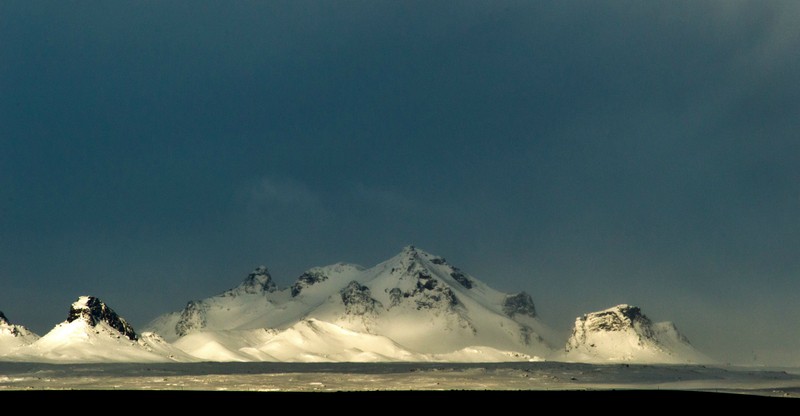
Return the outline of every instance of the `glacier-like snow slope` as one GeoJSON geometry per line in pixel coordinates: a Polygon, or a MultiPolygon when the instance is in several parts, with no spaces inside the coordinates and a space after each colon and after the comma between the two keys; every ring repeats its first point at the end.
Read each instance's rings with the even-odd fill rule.
{"type": "Polygon", "coordinates": [[[571,336],[567,342],[563,359],[569,361],[601,363],[608,362],[662,363],[710,363],[714,361],[695,349],[671,322],[654,323],[641,312],[640,308],[627,305],[619,305],[602,311],[587,314],[577,319],[571,336]]]}
{"type": "Polygon", "coordinates": [[[327,361],[422,360],[476,360],[497,361],[537,359],[552,354],[551,331],[537,319],[531,297],[525,293],[509,294],[499,292],[447,263],[444,259],[410,246],[396,256],[369,269],[342,263],[307,270],[291,287],[278,290],[265,267],[256,268],[240,286],[208,299],[189,302],[184,310],[159,317],[147,327],[188,353],[208,360],[327,361]]]}
{"type": "Polygon", "coordinates": [[[304,319],[291,327],[281,330],[264,329],[238,330],[196,331],[179,339],[173,344],[189,354],[205,361],[269,361],[292,362],[383,362],[387,361],[440,362],[489,362],[512,361],[537,361],[536,357],[514,352],[503,351],[490,347],[469,347],[447,353],[427,353],[411,352],[385,336],[356,332],[331,323],[312,319],[304,319]]]}
{"type": "Polygon", "coordinates": [[[32,332],[25,327],[21,325],[12,324],[1,311],[0,313],[0,356],[7,354],[23,346],[31,344],[40,338],[38,335],[32,332]]]}

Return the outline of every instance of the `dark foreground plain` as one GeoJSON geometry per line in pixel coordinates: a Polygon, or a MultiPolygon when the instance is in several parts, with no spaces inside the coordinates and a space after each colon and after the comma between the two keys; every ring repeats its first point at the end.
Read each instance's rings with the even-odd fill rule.
{"type": "Polygon", "coordinates": [[[286,392],[173,391],[110,390],[37,390],[33,391],[0,391],[0,402],[26,404],[40,412],[62,412],[66,409],[133,409],[137,412],[164,412],[177,410],[184,414],[219,412],[234,414],[251,411],[302,414],[408,414],[466,414],[555,411],[567,414],[584,411],[618,413],[639,413],[644,411],[679,412],[710,410],[716,414],[722,411],[740,412],[744,409],[753,409],[759,412],[785,411],[786,406],[797,405],[797,399],[741,394],[667,390],[570,390],[548,391],[529,390],[521,391],[496,390],[400,391],[286,392]]]}
{"type": "Polygon", "coordinates": [[[616,400],[621,398],[669,401],[679,397],[709,400],[752,400],[773,398],[800,398],[800,369],[776,369],[712,366],[676,365],[603,365],[549,362],[469,363],[260,363],[53,364],[18,362],[0,362],[0,400],[11,395],[31,398],[57,396],[64,393],[74,397],[83,394],[100,394],[105,397],[132,395],[129,399],[173,396],[182,401],[220,403],[237,398],[241,400],[304,400],[308,393],[325,392],[311,395],[316,403],[382,398],[400,403],[406,398],[425,399],[444,393],[448,397],[457,397],[460,404],[491,398],[554,400],[616,400]]]}

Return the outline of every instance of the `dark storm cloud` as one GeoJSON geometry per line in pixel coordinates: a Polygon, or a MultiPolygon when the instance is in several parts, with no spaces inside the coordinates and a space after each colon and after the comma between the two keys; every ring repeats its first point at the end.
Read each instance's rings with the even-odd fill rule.
{"type": "Polygon", "coordinates": [[[800,330],[782,317],[800,315],[793,293],[797,293],[800,191],[800,54],[800,7],[794,2],[460,2],[289,2],[1,3],[0,8],[0,254],[0,308],[42,333],[63,316],[68,302],[82,293],[99,294],[139,325],[158,314],[233,286],[254,265],[266,263],[284,285],[308,267],[339,261],[375,264],[411,242],[440,255],[501,290],[532,292],[544,319],[565,330],[575,315],[623,302],[637,303],[658,319],[674,319],[696,344],[730,359],[748,359],[753,351],[800,351],[800,330]]]}

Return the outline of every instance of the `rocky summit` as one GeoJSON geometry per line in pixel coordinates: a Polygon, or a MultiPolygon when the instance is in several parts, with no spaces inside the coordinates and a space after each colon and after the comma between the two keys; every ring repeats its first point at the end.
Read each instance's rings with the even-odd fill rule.
{"type": "Polygon", "coordinates": [[[68,323],[78,320],[83,320],[91,326],[96,326],[99,322],[104,322],[131,340],[137,340],[138,336],[132,327],[112,309],[99,299],[93,296],[83,296],[71,305],[67,319],[68,323]]]}

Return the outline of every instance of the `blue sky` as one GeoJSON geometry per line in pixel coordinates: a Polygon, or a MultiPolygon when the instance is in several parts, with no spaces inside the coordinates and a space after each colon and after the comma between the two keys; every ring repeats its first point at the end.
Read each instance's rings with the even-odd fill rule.
{"type": "Polygon", "coordinates": [[[288,286],[305,268],[343,261],[373,266],[411,243],[440,256],[500,290],[530,292],[544,321],[566,332],[577,315],[622,303],[637,304],[655,320],[672,320],[700,349],[733,362],[800,362],[800,220],[800,25],[800,7],[795,1],[431,2],[342,1],[338,2],[63,2],[7,1],[0,6],[0,311],[41,334],[66,317],[68,305],[80,294],[98,295],[139,328],[158,315],[234,286],[256,265],[267,264],[279,285],[288,286]]]}

